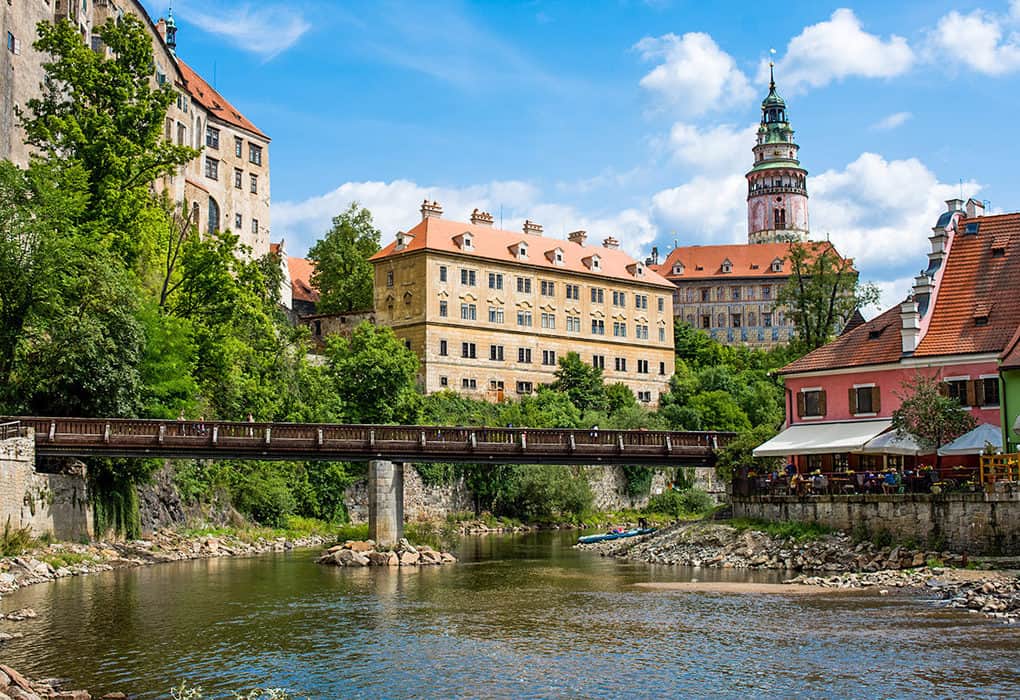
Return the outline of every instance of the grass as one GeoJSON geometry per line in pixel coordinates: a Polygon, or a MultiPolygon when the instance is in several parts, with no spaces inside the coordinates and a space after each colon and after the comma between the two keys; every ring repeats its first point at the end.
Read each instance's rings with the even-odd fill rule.
{"type": "Polygon", "coordinates": [[[91,564],[97,561],[96,557],[88,554],[84,554],[73,552],[59,552],[61,553],[50,554],[42,557],[43,562],[44,561],[55,569],[63,568],[67,568],[81,564],[91,564]]]}
{"type": "Polygon", "coordinates": [[[820,539],[835,532],[833,528],[816,523],[792,521],[786,522],[770,522],[752,519],[733,519],[727,523],[738,531],[753,530],[760,531],[775,537],[783,539],[793,539],[798,542],[802,542],[820,539]]]}
{"type": "Polygon", "coordinates": [[[17,556],[32,548],[38,544],[37,540],[33,537],[29,528],[18,528],[12,527],[10,515],[8,516],[0,536],[0,556],[17,556]]]}

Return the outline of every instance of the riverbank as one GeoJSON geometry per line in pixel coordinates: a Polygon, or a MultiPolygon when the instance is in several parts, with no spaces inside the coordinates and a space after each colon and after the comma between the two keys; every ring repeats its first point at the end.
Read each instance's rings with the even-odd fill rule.
{"type": "MultiPolygon", "coordinates": [[[[38,680],[30,679],[8,666],[0,663],[0,700],[41,700],[51,698],[58,698],[70,700],[91,700],[93,696],[87,690],[61,690],[58,682],[51,680],[38,680]]],[[[100,700],[123,700],[129,696],[119,692],[112,692],[100,696],[100,700]]]]}

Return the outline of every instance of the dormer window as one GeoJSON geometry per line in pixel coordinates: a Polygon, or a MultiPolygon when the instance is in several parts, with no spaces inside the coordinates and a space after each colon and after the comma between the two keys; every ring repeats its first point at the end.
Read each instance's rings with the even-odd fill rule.
{"type": "Polygon", "coordinates": [[[561,248],[557,247],[545,253],[547,259],[554,264],[560,266],[564,265],[565,261],[563,250],[561,248]]]}
{"type": "Polygon", "coordinates": [[[583,258],[582,262],[586,265],[585,266],[594,271],[598,271],[601,270],[601,261],[599,255],[593,255],[583,258]]]}
{"type": "Polygon", "coordinates": [[[510,246],[510,251],[514,258],[521,260],[526,260],[528,257],[528,244],[524,240],[510,246]]]}
{"type": "Polygon", "coordinates": [[[684,265],[678,262],[674,264],[672,270],[672,274],[677,275],[684,275],[684,265]]]}
{"type": "Polygon", "coordinates": [[[627,266],[627,270],[635,277],[644,277],[644,265],[640,262],[636,262],[627,266]]]}
{"type": "Polygon", "coordinates": [[[783,266],[783,262],[781,258],[776,258],[771,265],[771,272],[782,272],[783,266]]]}
{"type": "Polygon", "coordinates": [[[465,232],[454,237],[454,241],[461,249],[468,250],[474,250],[473,241],[473,235],[469,232],[465,232]]]}
{"type": "Polygon", "coordinates": [[[984,326],[988,325],[990,312],[991,308],[991,304],[985,302],[981,302],[975,305],[973,313],[973,319],[976,326],[984,326]]]}
{"type": "Polygon", "coordinates": [[[413,239],[413,236],[407,233],[403,232],[398,232],[396,236],[396,250],[399,251],[406,249],[413,239]]]}
{"type": "Polygon", "coordinates": [[[721,266],[721,273],[732,273],[732,263],[729,259],[725,259],[721,266]]]}

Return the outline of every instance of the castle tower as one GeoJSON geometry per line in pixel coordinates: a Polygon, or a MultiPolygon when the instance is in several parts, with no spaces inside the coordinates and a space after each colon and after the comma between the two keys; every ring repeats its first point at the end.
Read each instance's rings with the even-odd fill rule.
{"type": "Polygon", "coordinates": [[[762,116],[754,149],[754,166],[746,175],[748,183],[748,243],[763,243],[807,240],[809,233],[806,181],[807,171],[801,167],[798,158],[798,145],[794,143],[793,130],[788,121],[785,102],[777,93],[772,66],[770,62],[770,90],[762,105],[762,116]]]}

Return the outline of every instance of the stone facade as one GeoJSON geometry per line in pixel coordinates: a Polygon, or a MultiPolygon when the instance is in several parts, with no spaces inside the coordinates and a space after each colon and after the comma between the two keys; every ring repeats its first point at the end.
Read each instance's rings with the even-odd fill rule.
{"type": "Polygon", "coordinates": [[[999,555],[1020,555],[1020,486],[1000,482],[991,493],[819,496],[806,497],[784,496],[733,496],[733,517],[759,519],[772,522],[814,522],[847,531],[863,528],[871,534],[887,530],[897,542],[944,543],[944,549],[972,554],[999,555]]]}
{"type": "Polygon", "coordinates": [[[12,528],[28,527],[35,536],[49,534],[60,540],[77,541],[92,535],[92,511],[89,503],[83,469],[77,473],[54,474],[39,473],[35,471],[34,437],[29,430],[28,436],[0,441],[0,528],[9,522],[12,528]]]}

